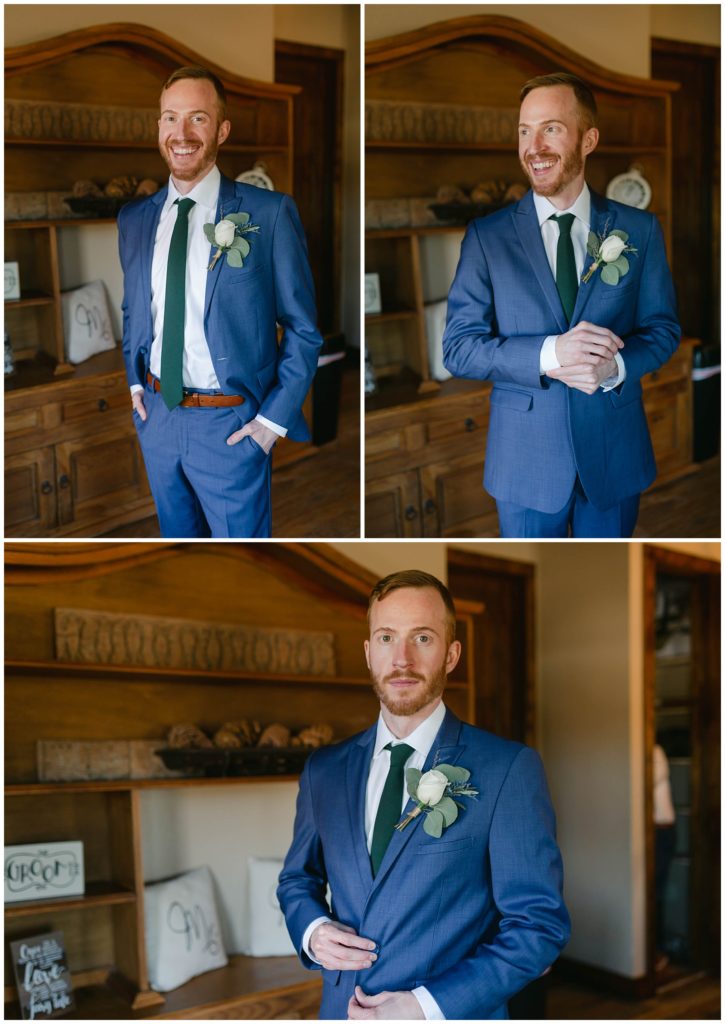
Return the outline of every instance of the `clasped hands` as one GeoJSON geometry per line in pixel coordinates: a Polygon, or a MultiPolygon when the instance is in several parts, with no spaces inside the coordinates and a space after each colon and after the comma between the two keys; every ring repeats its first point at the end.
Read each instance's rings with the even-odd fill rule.
{"type": "MultiPolygon", "coordinates": [[[[321,923],[313,932],[309,941],[309,950],[324,968],[332,970],[351,970],[358,971],[371,967],[377,958],[374,941],[357,935],[352,927],[336,922],[321,923]]],[[[424,1019],[424,1015],[417,999],[411,991],[382,992],[375,995],[368,995],[357,985],[348,1005],[348,1019],[424,1019]]]]}
{"type": "Polygon", "coordinates": [[[546,376],[561,381],[568,386],[582,391],[590,395],[596,392],[604,380],[618,372],[614,355],[625,346],[621,339],[609,329],[588,322],[582,321],[567,332],[559,335],[554,348],[561,367],[547,371],[546,376]]]}
{"type": "MultiPolygon", "coordinates": [[[[233,433],[227,438],[226,443],[231,446],[236,444],[246,436],[251,436],[258,445],[268,454],[280,435],[258,420],[252,419],[239,430],[233,433]]],[[[143,400],[143,391],[137,391],[132,394],[132,404],[142,421],[146,420],[147,414],[143,400]]]]}

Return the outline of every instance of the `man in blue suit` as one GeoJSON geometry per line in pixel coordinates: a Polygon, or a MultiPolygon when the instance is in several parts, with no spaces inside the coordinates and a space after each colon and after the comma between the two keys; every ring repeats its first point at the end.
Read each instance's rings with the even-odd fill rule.
{"type": "Polygon", "coordinates": [[[289,196],[232,181],[219,173],[215,156],[230,132],[223,84],[207,69],[193,67],[176,70],[162,87],[158,147],[171,172],[167,188],[123,207],[118,219],[120,256],[124,274],[123,347],[136,425],[162,533],[166,537],[269,537],[270,531],[271,448],[280,435],[303,441],[310,435],[300,410],[315,372],[321,337],[317,329],[313,288],[304,235],[295,204],[289,196]],[[285,332],[277,345],[277,322],[285,332]]]}
{"type": "Polygon", "coordinates": [[[574,75],[559,73],[532,79],[522,88],[519,130],[519,159],[533,189],[519,202],[469,225],[449,298],[443,348],[445,365],[455,376],[493,381],[484,480],[485,489],[496,499],[502,537],[610,537],[631,537],[636,523],[640,494],[657,476],[642,398],[641,378],[668,360],[680,341],[674,294],[660,226],[654,215],[599,197],[585,183],[585,160],[597,145],[596,104],[590,89],[574,75]]]}
{"type": "Polygon", "coordinates": [[[290,935],[304,966],[323,971],[322,1019],[506,1019],[508,999],[549,968],[569,938],[569,920],[562,896],[562,863],[556,842],[554,816],[540,759],[533,750],[462,723],[441,701],[448,675],[458,662],[462,647],[455,637],[455,610],[449,592],[434,576],[410,569],[387,577],[374,586],[369,605],[370,636],[364,650],[381,713],[374,727],[339,744],[321,749],[310,757],[301,776],[293,841],[280,876],[278,895],[290,935]],[[414,768],[424,773],[414,791],[422,799],[424,786],[447,785],[446,773],[466,769],[468,795],[458,795],[459,812],[435,793],[426,794],[427,807],[400,829],[394,827],[417,805],[404,790],[403,779],[414,768]],[[446,813],[447,827],[431,827],[436,814],[446,813]]]}

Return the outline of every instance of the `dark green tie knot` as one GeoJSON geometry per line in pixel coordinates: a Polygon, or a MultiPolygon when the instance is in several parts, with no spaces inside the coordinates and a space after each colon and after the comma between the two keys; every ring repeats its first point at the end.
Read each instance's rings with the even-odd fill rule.
{"type": "Polygon", "coordinates": [[[398,769],[406,762],[410,755],[414,752],[414,748],[404,743],[394,745],[392,742],[386,745],[385,749],[390,751],[390,767],[398,769]]]}
{"type": "Polygon", "coordinates": [[[575,219],[575,215],[571,213],[560,215],[552,215],[551,219],[555,220],[559,226],[560,235],[570,235],[572,226],[575,219]]]}
{"type": "Polygon", "coordinates": [[[195,201],[189,198],[178,199],[177,197],[174,204],[178,206],[179,215],[187,216],[190,209],[195,205],[195,201]]]}

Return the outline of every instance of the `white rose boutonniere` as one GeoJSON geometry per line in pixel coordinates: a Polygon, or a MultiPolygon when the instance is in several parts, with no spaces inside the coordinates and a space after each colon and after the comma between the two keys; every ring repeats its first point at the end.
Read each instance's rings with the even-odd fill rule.
{"type": "Polygon", "coordinates": [[[419,769],[411,768],[406,771],[406,782],[409,795],[416,803],[416,807],[411,810],[405,818],[394,827],[400,832],[416,817],[425,811],[426,815],[423,827],[427,834],[439,839],[442,834],[442,830],[457,820],[459,809],[464,809],[464,805],[454,798],[463,796],[476,798],[479,791],[467,784],[471,773],[462,767],[438,763],[435,768],[423,773],[419,769]]]}
{"type": "Polygon", "coordinates": [[[602,266],[601,280],[608,285],[614,286],[618,284],[619,280],[629,272],[629,263],[625,253],[637,253],[637,249],[627,244],[629,236],[627,232],[617,229],[608,234],[606,225],[604,234],[598,236],[593,232],[589,233],[587,245],[587,253],[595,259],[582,279],[582,283],[586,283],[597,269],[602,266]]]}
{"type": "Polygon", "coordinates": [[[227,253],[227,261],[230,266],[240,268],[251,249],[250,241],[245,237],[247,234],[260,232],[259,226],[250,224],[250,215],[245,212],[229,214],[215,225],[211,223],[204,224],[203,229],[210,244],[217,246],[217,250],[207,269],[211,271],[222,254],[227,253]]]}

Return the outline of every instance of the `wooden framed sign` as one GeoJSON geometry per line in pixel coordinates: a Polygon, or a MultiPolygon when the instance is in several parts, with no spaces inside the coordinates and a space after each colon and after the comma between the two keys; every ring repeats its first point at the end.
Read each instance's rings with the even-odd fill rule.
{"type": "Polygon", "coordinates": [[[10,946],[21,1010],[23,1019],[49,1019],[69,1013],[74,1007],[71,977],[67,963],[62,932],[52,932],[11,942],[10,946]]]}
{"type": "Polygon", "coordinates": [[[54,842],[4,847],[4,897],[6,903],[78,895],[85,893],[84,878],[83,843],[78,841],[54,842]]]}

